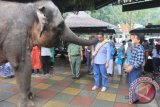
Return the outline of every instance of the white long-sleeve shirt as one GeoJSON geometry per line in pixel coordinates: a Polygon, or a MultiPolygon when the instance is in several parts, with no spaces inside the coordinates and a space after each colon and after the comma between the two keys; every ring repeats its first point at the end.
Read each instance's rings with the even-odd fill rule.
{"type": "Polygon", "coordinates": [[[158,50],[154,49],[152,51],[152,57],[155,58],[157,57],[157,51],[158,50]]]}
{"type": "Polygon", "coordinates": [[[52,56],[50,48],[41,47],[41,56],[48,56],[52,57],[52,56]]]}

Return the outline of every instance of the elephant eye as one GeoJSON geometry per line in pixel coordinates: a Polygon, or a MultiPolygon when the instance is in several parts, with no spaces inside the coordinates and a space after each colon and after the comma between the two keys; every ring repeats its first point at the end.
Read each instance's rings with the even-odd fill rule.
{"type": "Polygon", "coordinates": [[[53,27],[52,30],[52,31],[56,31],[59,32],[63,30],[64,26],[64,22],[61,22],[60,25],[59,23],[57,27],[53,27]]]}

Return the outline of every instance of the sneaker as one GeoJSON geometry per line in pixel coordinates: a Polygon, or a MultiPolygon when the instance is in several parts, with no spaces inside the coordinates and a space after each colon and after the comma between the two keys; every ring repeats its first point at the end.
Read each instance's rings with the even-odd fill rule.
{"type": "Polygon", "coordinates": [[[97,86],[93,86],[92,89],[92,90],[96,90],[98,87],[97,86]]]}
{"type": "Polygon", "coordinates": [[[34,73],[30,76],[35,77],[35,74],[34,73]]]}
{"type": "Polygon", "coordinates": [[[137,104],[141,101],[138,100],[135,100],[135,102],[134,100],[132,104],[137,104]]]}
{"type": "Polygon", "coordinates": [[[45,78],[46,76],[47,78],[51,76],[49,74],[45,74],[45,78]]]}
{"type": "Polygon", "coordinates": [[[76,79],[76,77],[72,77],[72,79],[76,79]]]}
{"type": "Polygon", "coordinates": [[[91,72],[87,74],[92,75],[93,75],[93,72],[91,72]]]}
{"type": "Polygon", "coordinates": [[[41,76],[39,74],[35,74],[35,77],[39,78],[41,76]]]}
{"type": "Polygon", "coordinates": [[[42,74],[41,77],[44,78],[47,76],[44,74],[42,74]]]}
{"type": "Polygon", "coordinates": [[[80,79],[80,74],[77,78],[76,76],[76,79],[80,79]]]}
{"type": "Polygon", "coordinates": [[[49,74],[45,74],[45,77],[50,78],[52,76],[49,74]]]}
{"type": "Polygon", "coordinates": [[[102,87],[101,92],[107,91],[106,90],[107,88],[106,87],[102,87]]]}
{"type": "Polygon", "coordinates": [[[111,74],[109,74],[107,75],[111,77],[111,74]]]}
{"type": "Polygon", "coordinates": [[[90,73],[89,69],[87,72],[88,73],[90,73]]]}

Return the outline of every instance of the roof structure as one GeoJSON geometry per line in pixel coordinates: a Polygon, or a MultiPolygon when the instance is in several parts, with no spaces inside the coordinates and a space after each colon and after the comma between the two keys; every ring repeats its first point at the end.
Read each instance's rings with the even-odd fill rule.
{"type": "Polygon", "coordinates": [[[85,12],[81,11],[79,12],[77,13],[79,14],[69,13],[70,14],[66,17],[65,22],[66,22],[68,26],[73,27],[103,27],[112,28],[116,28],[116,26],[106,22],[96,19],[92,17],[88,14],[85,12]]]}
{"type": "Polygon", "coordinates": [[[159,33],[160,35],[160,25],[149,25],[144,28],[140,28],[134,29],[129,32],[132,34],[152,34],[159,33]]]}
{"type": "Polygon", "coordinates": [[[160,1],[158,0],[130,0],[132,1],[128,3],[124,3],[122,6],[122,11],[129,11],[138,10],[151,8],[160,7],[160,1]]]}
{"type": "MultiPolygon", "coordinates": [[[[52,0],[58,7],[59,8],[61,12],[65,12],[76,11],[93,10],[98,9],[113,2],[114,1],[116,0],[52,0]]],[[[25,3],[39,1],[41,0],[3,0],[4,1],[13,1],[25,3]]],[[[2,0],[0,0],[1,2],[2,0]]]]}
{"type": "Polygon", "coordinates": [[[69,13],[70,14],[66,17],[65,22],[73,31],[84,32],[95,32],[102,31],[108,33],[115,33],[115,32],[114,28],[118,28],[116,26],[106,22],[96,19],[92,17],[85,12],[81,11],[82,12],[77,13],[79,14],[69,13]]]}
{"type": "MultiPolygon", "coordinates": [[[[156,7],[160,7],[160,3],[159,0],[52,0],[58,7],[59,8],[61,12],[65,12],[78,11],[93,10],[98,9],[105,6],[110,4],[115,5],[122,5],[122,10],[124,11],[128,11],[144,9],[156,7]]],[[[40,1],[38,0],[2,0],[5,1],[13,1],[26,3],[29,2],[40,1]]]]}

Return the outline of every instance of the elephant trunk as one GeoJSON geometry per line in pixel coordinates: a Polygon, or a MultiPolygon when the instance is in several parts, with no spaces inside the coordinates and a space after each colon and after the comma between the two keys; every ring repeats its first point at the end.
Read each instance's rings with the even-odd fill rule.
{"type": "Polygon", "coordinates": [[[98,40],[96,36],[94,39],[90,40],[86,40],[79,37],[71,31],[69,27],[65,25],[64,30],[62,37],[63,40],[68,42],[80,45],[84,46],[88,46],[93,44],[97,42],[98,40]]]}

